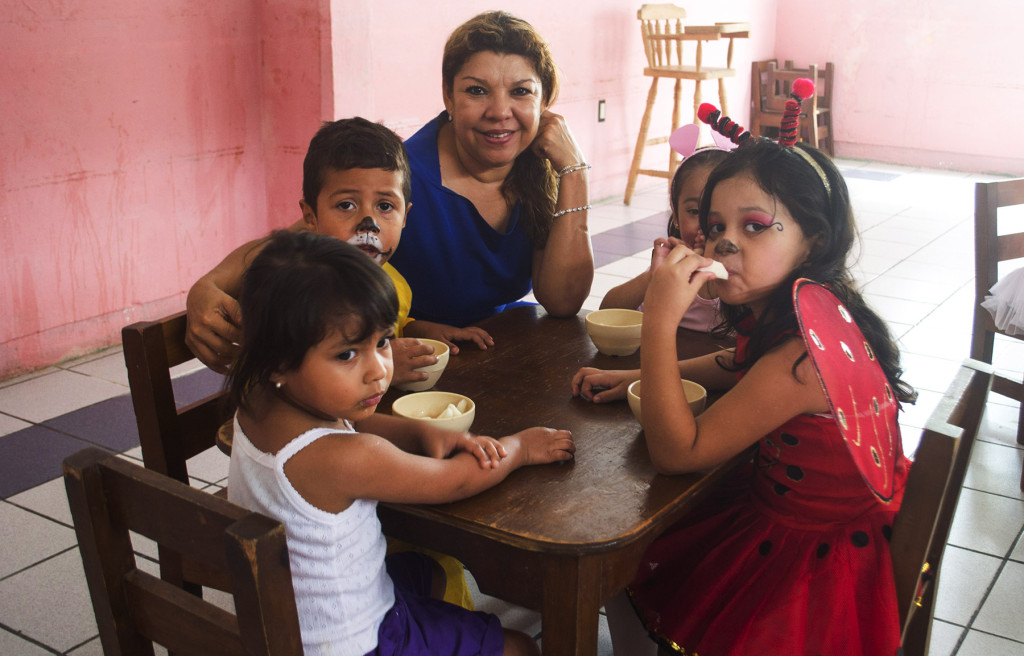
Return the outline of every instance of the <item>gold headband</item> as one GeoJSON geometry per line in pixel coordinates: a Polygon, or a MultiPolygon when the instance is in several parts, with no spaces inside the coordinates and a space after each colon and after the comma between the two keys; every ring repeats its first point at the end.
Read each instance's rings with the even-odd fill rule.
{"type": "Polygon", "coordinates": [[[831,199],[831,187],[827,177],[824,171],[811,155],[799,147],[794,146],[787,149],[802,157],[808,164],[810,164],[817,173],[823,184],[829,199],[831,199]]]}

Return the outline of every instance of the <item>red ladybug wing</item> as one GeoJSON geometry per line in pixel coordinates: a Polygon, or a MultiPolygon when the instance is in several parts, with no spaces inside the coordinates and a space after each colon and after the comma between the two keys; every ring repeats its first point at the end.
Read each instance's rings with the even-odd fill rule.
{"type": "Polygon", "coordinates": [[[872,349],[845,307],[827,287],[811,280],[801,279],[794,284],[793,296],[797,319],[810,357],[841,433],[856,464],[868,486],[883,502],[892,499],[895,461],[902,449],[897,419],[899,404],[872,349]]]}

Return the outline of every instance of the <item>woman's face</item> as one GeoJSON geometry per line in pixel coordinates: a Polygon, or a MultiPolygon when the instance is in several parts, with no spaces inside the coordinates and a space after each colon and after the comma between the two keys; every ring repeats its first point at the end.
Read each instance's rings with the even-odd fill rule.
{"type": "Polygon", "coordinates": [[[486,169],[511,166],[517,156],[528,148],[537,134],[541,115],[546,108],[542,99],[543,93],[541,81],[532,64],[523,56],[483,51],[473,55],[455,75],[451,91],[444,89],[444,103],[452,119],[458,153],[464,164],[486,169]]]}

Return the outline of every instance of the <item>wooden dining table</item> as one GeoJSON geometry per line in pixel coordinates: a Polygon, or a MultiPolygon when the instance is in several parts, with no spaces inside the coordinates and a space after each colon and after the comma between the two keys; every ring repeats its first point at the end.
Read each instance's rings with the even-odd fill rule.
{"type": "MultiPolygon", "coordinates": [[[[478,323],[494,337],[494,346],[484,351],[465,343],[451,360],[434,389],[460,393],[472,398],[477,407],[472,432],[499,437],[537,424],[572,431],[577,449],[572,462],[520,468],[497,486],[463,501],[435,505],[379,504],[378,513],[386,534],[457,557],[468,567],[482,592],[540,612],[544,656],[596,655],[600,607],[630,582],[648,544],[716,490],[716,483],[747,455],[742,455],[707,472],[673,476],[658,475],[650,460],[640,427],[625,401],[597,404],[572,396],[570,381],[578,368],[638,369],[640,353],[622,357],[601,355],[586,334],[584,314],[569,318],[553,318],[536,306],[521,306],[478,323]]],[[[732,345],[704,334],[681,329],[677,339],[680,358],[697,356],[732,345]]],[[[391,390],[379,408],[386,413],[400,392],[391,390]]]]}

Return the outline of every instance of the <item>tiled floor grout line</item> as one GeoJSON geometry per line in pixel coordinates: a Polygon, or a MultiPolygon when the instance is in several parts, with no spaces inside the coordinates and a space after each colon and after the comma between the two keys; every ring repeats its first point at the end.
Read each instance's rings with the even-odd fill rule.
{"type": "MultiPolygon", "coordinates": [[[[0,503],[5,503],[24,511],[50,521],[64,527],[74,530],[74,526],[59,519],[50,516],[26,506],[24,506],[7,498],[8,499],[0,499],[0,503]]],[[[48,483],[57,479],[52,479],[46,483],[48,483]]]]}
{"type": "MultiPolygon", "coordinates": [[[[49,653],[59,655],[63,653],[56,650],[24,633],[20,632],[0,621],[0,630],[4,630],[44,650],[49,653]]],[[[83,644],[94,638],[90,638],[90,639],[82,643],[83,644]]],[[[80,645],[76,645],[77,649],[80,645]]]]}
{"type": "MultiPolygon", "coordinates": [[[[0,578],[0,582],[2,582],[29,570],[41,564],[54,559],[71,551],[77,551],[78,547],[77,540],[74,545],[54,553],[44,558],[1,577],[0,578]]],[[[53,522],[52,518],[48,518],[53,522]]]]}
{"type": "MultiPolygon", "coordinates": [[[[1017,537],[1012,541],[1000,562],[985,591],[964,627],[964,631],[951,652],[950,656],[956,656],[960,648],[971,630],[1015,642],[1021,642],[1009,637],[972,628],[974,623],[999,579],[1008,562],[1013,562],[1012,557],[1015,548],[1024,533],[1024,526],[1018,532],[1017,537]]],[[[964,549],[976,553],[983,553],[970,549],[964,549]]],[[[982,554],[990,556],[992,554],[982,554]]]]}

